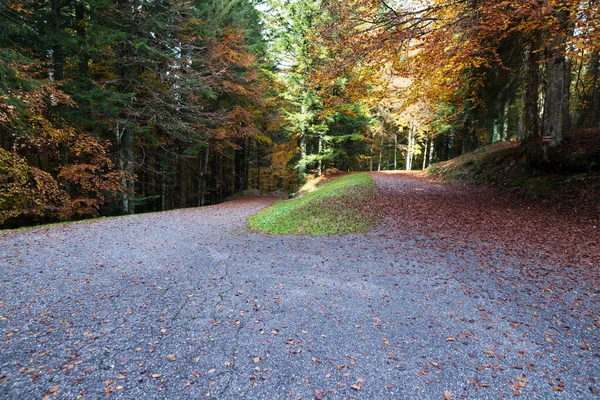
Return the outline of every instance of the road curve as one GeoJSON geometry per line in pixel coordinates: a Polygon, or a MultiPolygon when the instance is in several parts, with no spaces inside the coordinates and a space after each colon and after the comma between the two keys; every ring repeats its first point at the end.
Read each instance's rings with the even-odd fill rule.
{"type": "MultiPolygon", "coordinates": [[[[546,248],[542,254],[519,228],[541,223],[537,214],[523,216],[525,204],[506,206],[505,202],[494,202],[497,192],[433,183],[411,174],[373,174],[379,189],[372,206],[379,209],[383,221],[368,233],[314,237],[269,235],[247,230],[246,218],[274,200],[267,198],[242,199],[215,206],[101,220],[46,228],[0,233],[0,390],[1,399],[79,398],[152,399],[214,398],[221,399],[433,399],[454,398],[493,399],[521,394],[525,399],[595,399],[600,388],[600,289],[595,256],[585,246],[574,265],[565,264],[562,251],[546,248]],[[487,218],[514,229],[515,241],[488,228],[487,218]],[[468,208],[451,213],[468,199],[468,208]]],[[[559,231],[543,231],[547,235],[588,228],[558,219],[559,231]]]]}

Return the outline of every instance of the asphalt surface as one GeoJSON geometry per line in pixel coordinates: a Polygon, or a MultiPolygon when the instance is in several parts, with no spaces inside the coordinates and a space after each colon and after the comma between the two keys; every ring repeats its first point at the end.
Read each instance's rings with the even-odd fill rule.
{"type": "MultiPolygon", "coordinates": [[[[382,223],[369,233],[315,237],[270,235],[248,231],[245,219],[274,200],[266,198],[239,199],[216,206],[118,218],[0,234],[0,399],[73,399],[77,398],[154,399],[352,399],[493,399],[518,395],[528,399],[595,399],[600,388],[600,290],[595,281],[577,279],[577,271],[555,270],[538,260],[528,260],[530,268],[524,273],[521,261],[497,251],[493,259],[483,266],[477,249],[486,243],[471,243],[462,250],[437,245],[440,239],[394,228],[398,214],[383,215],[382,223]],[[551,279],[571,285],[557,297],[548,287],[551,279]],[[552,270],[547,274],[532,274],[539,270],[552,270]]],[[[378,177],[381,204],[402,191],[415,189],[399,176],[385,181],[378,177]]],[[[419,182],[419,190],[427,190],[434,184],[419,182]]]]}

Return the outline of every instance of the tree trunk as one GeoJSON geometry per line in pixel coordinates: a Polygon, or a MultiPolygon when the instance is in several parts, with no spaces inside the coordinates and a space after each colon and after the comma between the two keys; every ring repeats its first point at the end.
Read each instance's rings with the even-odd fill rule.
{"type": "Polygon", "coordinates": [[[54,41],[55,43],[52,48],[53,68],[53,80],[58,81],[64,80],[64,71],[66,60],[65,54],[62,45],[58,43],[58,39],[62,31],[61,21],[62,19],[62,0],[51,0],[51,22],[53,33],[55,37],[54,41]]]}
{"type": "Polygon", "coordinates": [[[427,158],[428,148],[430,141],[430,140],[428,137],[427,139],[424,143],[423,154],[423,159],[422,170],[425,170],[427,166],[427,158]]]}
{"type": "Polygon", "coordinates": [[[239,148],[235,150],[235,154],[234,167],[235,169],[234,174],[235,178],[234,185],[234,192],[238,193],[243,191],[247,189],[247,164],[247,144],[245,138],[238,141],[239,148]]]}
{"type": "Polygon", "coordinates": [[[493,126],[492,143],[495,143],[501,140],[501,120],[500,118],[493,120],[493,126]]]}
{"type": "Polygon", "coordinates": [[[200,170],[198,186],[199,198],[199,206],[203,206],[207,203],[205,202],[206,198],[207,176],[209,157],[209,149],[208,144],[204,152],[204,157],[200,159],[200,170]]]}
{"type": "Polygon", "coordinates": [[[384,136],[382,134],[380,145],[380,150],[379,154],[377,170],[380,171],[381,171],[382,157],[384,140],[384,136]]]}
{"type": "Polygon", "coordinates": [[[587,111],[588,113],[588,117],[586,123],[586,127],[592,128],[593,127],[597,127],[599,123],[599,94],[600,96],[599,90],[600,58],[600,53],[596,51],[592,55],[590,66],[591,71],[592,75],[592,91],[590,100],[590,104],[587,111]]]}
{"type": "Polygon", "coordinates": [[[322,161],[321,156],[322,158],[323,144],[323,139],[322,134],[319,134],[318,143],[318,154],[319,158],[318,159],[318,167],[317,176],[319,176],[320,177],[322,173],[322,161]]]}
{"type": "Polygon", "coordinates": [[[559,20],[562,28],[556,34],[550,46],[546,49],[548,59],[546,77],[546,86],[543,119],[542,136],[548,140],[550,146],[557,146],[562,140],[565,129],[569,123],[569,87],[570,81],[569,76],[570,72],[569,63],[565,55],[567,36],[565,32],[567,28],[568,11],[564,10],[559,12],[559,20]]]}
{"type": "Polygon", "coordinates": [[[89,57],[87,49],[86,22],[85,17],[85,4],[83,0],[78,0],[75,5],[76,19],[76,30],[78,39],[79,51],[79,61],[78,65],[79,73],[80,78],[86,79],[89,75],[89,69],[88,65],[89,61],[89,57]]]}
{"type": "Polygon", "coordinates": [[[524,106],[524,139],[527,140],[539,136],[539,110],[538,106],[539,94],[539,56],[537,51],[539,44],[539,33],[534,33],[530,43],[530,47],[527,59],[527,82],[524,106]]]}
{"type": "Polygon", "coordinates": [[[397,156],[398,140],[398,136],[396,132],[394,135],[394,146],[393,165],[393,170],[397,170],[397,156]]]}
{"type": "Polygon", "coordinates": [[[134,142],[133,137],[133,131],[126,129],[125,125],[117,123],[116,128],[116,141],[118,149],[118,163],[120,171],[122,171],[121,184],[122,193],[121,210],[123,214],[134,214],[134,208],[131,199],[134,193],[134,187],[135,183],[134,179],[133,146],[134,142]]]}
{"type": "Polygon", "coordinates": [[[306,138],[304,133],[302,133],[299,138],[300,158],[300,160],[298,164],[298,180],[301,181],[305,178],[304,177],[306,170],[306,161],[307,151],[306,142],[306,138]]]}
{"type": "Polygon", "coordinates": [[[179,175],[179,206],[181,208],[186,207],[187,203],[187,190],[188,172],[186,160],[184,157],[179,157],[179,166],[180,170],[179,175]]]}
{"type": "Polygon", "coordinates": [[[412,127],[408,129],[408,140],[406,156],[406,163],[405,167],[406,171],[408,171],[412,170],[413,147],[414,135],[412,127]]]}
{"type": "Polygon", "coordinates": [[[503,122],[501,139],[502,141],[506,141],[508,137],[508,120],[509,104],[510,104],[508,100],[507,100],[504,107],[503,112],[503,122]]]}
{"type": "Polygon", "coordinates": [[[429,158],[428,165],[431,166],[434,159],[435,143],[435,142],[432,136],[429,140],[430,144],[429,145],[429,158]]]}

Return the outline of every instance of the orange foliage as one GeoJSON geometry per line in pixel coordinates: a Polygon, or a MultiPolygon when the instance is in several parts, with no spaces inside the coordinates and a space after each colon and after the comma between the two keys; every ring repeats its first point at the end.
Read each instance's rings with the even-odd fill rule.
{"type": "Polygon", "coordinates": [[[0,218],[0,224],[12,218],[21,216],[36,219],[66,219],[72,216],[97,216],[101,205],[114,196],[120,189],[121,173],[114,169],[104,144],[87,132],[76,132],[60,120],[53,121],[50,108],[60,104],[68,106],[72,105],[70,98],[51,84],[46,84],[35,90],[13,93],[13,100],[18,99],[24,104],[25,109],[18,112],[5,107],[2,116],[9,126],[25,126],[25,133],[15,130],[9,135],[13,144],[9,150],[0,148],[0,218]]]}

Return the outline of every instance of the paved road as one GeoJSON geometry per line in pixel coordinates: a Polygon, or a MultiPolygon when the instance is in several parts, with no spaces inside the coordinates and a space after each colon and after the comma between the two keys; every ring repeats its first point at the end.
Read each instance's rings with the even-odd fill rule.
{"type": "Polygon", "coordinates": [[[600,376],[600,289],[586,265],[589,279],[578,280],[578,267],[561,269],[536,259],[520,260],[487,243],[425,234],[411,224],[399,227],[399,220],[410,219],[396,209],[386,214],[386,206],[409,192],[440,190],[440,185],[400,175],[375,175],[380,191],[376,205],[382,208],[382,224],[365,234],[318,237],[267,235],[246,230],[246,218],[273,200],[269,199],[244,199],[214,206],[0,234],[0,399],[80,398],[151,399],[320,399],[433,399],[454,398],[493,399],[518,395],[528,399],[574,399],[597,398],[600,376]]]}

